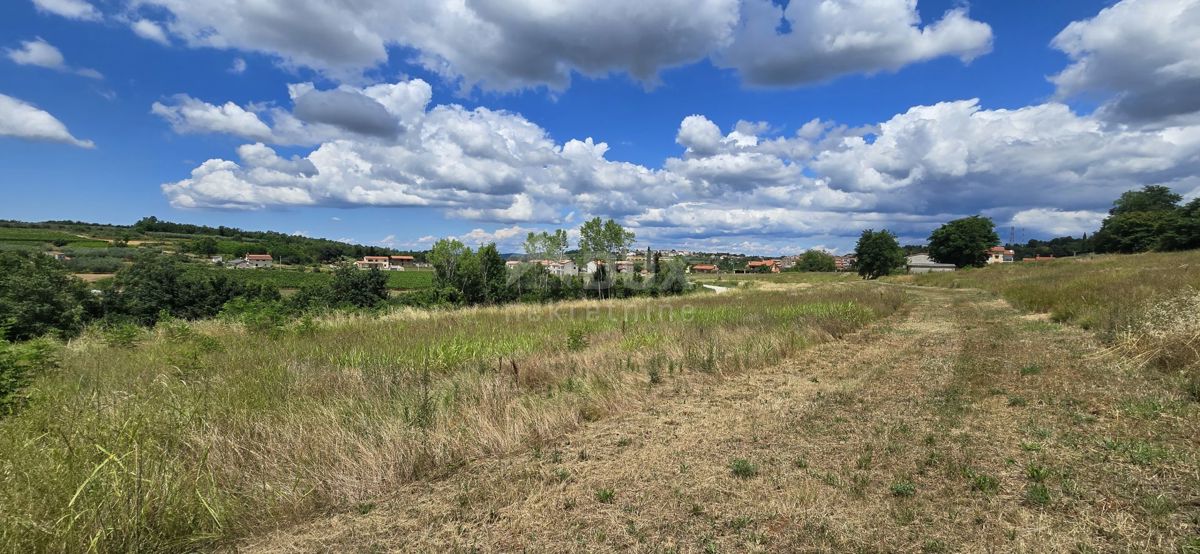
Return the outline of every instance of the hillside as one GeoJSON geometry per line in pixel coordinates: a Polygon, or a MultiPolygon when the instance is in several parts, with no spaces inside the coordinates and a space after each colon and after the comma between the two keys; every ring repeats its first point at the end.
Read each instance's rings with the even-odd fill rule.
{"type": "MultiPolygon", "coordinates": [[[[191,258],[193,273],[220,274],[245,284],[264,284],[286,290],[329,283],[331,274],[321,266],[370,255],[408,254],[423,262],[425,252],[408,252],[380,247],[357,245],[335,241],[274,232],[250,231],[226,227],[212,227],[164,222],[152,217],[127,226],[68,221],[39,222],[0,221],[0,250],[17,250],[61,253],[66,268],[98,287],[104,287],[111,276],[142,253],[179,253],[191,258]],[[210,263],[209,258],[215,255],[230,260],[249,253],[268,253],[276,260],[276,267],[251,271],[230,271],[210,263]]],[[[432,274],[426,271],[388,272],[388,288],[395,290],[425,289],[432,286],[432,274]]]]}
{"type": "Polygon", "coordinates": [[[0,248],[81,248],[132,247],[179,252],[191,252],[200,255],[221,255],[231,258],[250,253],[270,253],[281,263],[292,265],[306,265],[332,262],[344,258],[357,259],[367,255],[412,254],[423,261],[423,253],[402,251],[383,247],[357,245],[331,240],[270,231],[250,231],[228,227],[214,227],[161,221],[154,217],[146,217],[131,225],[112,225],[70,221],[27,222],[0,220],[0,248]]]}

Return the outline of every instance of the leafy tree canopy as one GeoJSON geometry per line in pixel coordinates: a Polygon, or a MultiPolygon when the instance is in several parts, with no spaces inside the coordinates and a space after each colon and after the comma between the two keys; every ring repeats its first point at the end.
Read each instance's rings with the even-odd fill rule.
{"type": "Polygon", "coordinates": [[[15,341],[24,340],[47,334],[69,337],[79,333],[88,315],[88,309],[93,303],[92,297],[83,281],[70,275],[61,263],[44,254],[15,251],[0,252],[0,336],[15,341]]]}
{"type": "Polygon", "coordinates": [[[831,272],[837,270],[833,256],[825,252],[817,250],[809,250],[800,256],[794,268],[795,271],[814,272],[831,272]]]}
{"type": "Polygon", "coordinates": [[[876,231],[868,229],[863,231],[856,245],[858,275],[868,279],[873,279],[894,273],[904,266],[905,259],[903,250],[900,246],[894,234],[886,230],[876,231]]]}
{"type": "Polygon", "coordinates": [[[1117,215],[1138,212],[1155,212],[1172,211],[1176,209],[1178,203],[1182,200],[1182,196],[1173,192],[1167,187],[1159,185],[1148,185],[1141,190],[1128,191],[1124,193],[1113,203],[1113,207],[1109,211],[1110,215],[1117,215]]]}
{"type": "Polygon", "coordinates": [[[556,260],[561,259],[569,247],[569,240],[566,230],[559,229],[552,233],[544,231],[539,233],[529,232],[523,246],[528,259],[547,259],[556,260]]]}
{"type": "Polygon", "coordinates": [[[934,260],[940,263],[951,263],[961,268],[971,266],[979,267],[984,266],[989,255],[987,249],[999,243],[999,237],[995,231],[993,222],[988,218],[977,215],[948,222],[937,229],[931,235],[929,241],[929,253],[934,260]]]}
{"type": "Polygon", "coordinates": [[[597,217],[585,222],[581,227],[579,247],[582,255],[587,258],[608,258],[614,256],[623,258],[635,240],[635,233],[626,230],[619,224],[611,219],[604,221],[597,217]]]}

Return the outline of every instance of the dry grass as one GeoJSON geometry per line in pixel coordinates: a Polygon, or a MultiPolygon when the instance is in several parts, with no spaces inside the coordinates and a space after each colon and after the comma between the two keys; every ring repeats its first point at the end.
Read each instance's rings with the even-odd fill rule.
{"type": "Polygon", "coordinates": [[[1026,262],[996,265],[947,273],[934,273],[902,277],[894,280],[929,286],[978,288],[998,293],[1015,306],[1028,311],[1049,314],[1054,321],[1071,323],[1100,333],[1103,338],[1111,338],[1140,316],[1151,303],[1176,294],[1188,288],[1200,289],[1200,250],[1185,252],[1093,256],[1044,262],[1026,262]]]}
{"type": "Polygon", "coordinates": [[[959,552],[1003,551],[1104,552],[1183,551],[1195,547],[1200,516],[1200,448],[1197,404],[1173,401],[1169,389],[1107,357],[1091,335],[1079,329],[1020,317],[1014,310],[977,292],[917,290],[911,312],[736,379],[688,381],[658,389],[648,408],[592,424],[532,451],[476,461],[443,481],[413,483],[367,513],[347,513],[251,540],[247,550],[273,552],[344,551],[403,551],[868,552],[959,552]]]}
{"type": "Polygon", "coordinates": [[[893,281],[954,288],[967,287],[996,292],[1021,309],[1048,314],[1051,321],[1070,323],[1093,331],[1133,367],[1159,369],[1158,376],[1166,380],[1183,396],[1200,402],[1200,322],[1200,251],[1099,256],[1044,262],[1024,262],[956,272],[905,276],[893,281]]]}
{"type": "Polygon", "coordinates": [[[260,335],[223,322],[166,323],[128,348],[111,347],[97,329],[63,350],[61,369],[35,382],[28,407],[0,423],[0,551],[175,551],[211,548],[243,536],[329,512],[364,511],[408,484],[446,476],[472,461],[540,448],[579,426],[640,405],[659,390],[678,390],[720,381],[720,375],[773,364],[811,345],[844,335],[898,309],[903,294],[853,285],[810,291],[799,290],[445,311],[400,310],[375,319],[355,316],[296,322],[281,332],[260,335]]]}

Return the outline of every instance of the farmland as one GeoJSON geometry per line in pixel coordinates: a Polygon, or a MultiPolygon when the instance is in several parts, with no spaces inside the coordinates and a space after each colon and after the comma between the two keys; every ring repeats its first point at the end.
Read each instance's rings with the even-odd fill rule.
{"type": "MultiPolygon", "coordinates": [[[[92,326],[70,343],[43,346],[57,363],[31,383],[18,412],[0,420],[0,551],[242,550],[267,552],[392,550],[967,551],[987,550],[1182,551],[1197,547],[1200,402],[1195,349],[1200,301],[1192,288],[1194,252],[1065,260],[869,282],[845,275],[789,274],[750,276],[724,294],[444,309],[389,308],[301,317],[271,329],[244,325],[240,320],[162,321],[149,330],[92,326]],[[1087,295],[1091,289],[1134,291],[1106,303],[1087,295]]],[[[252,275],[290,272],[215,270],[252,275]]]]}
{"type": "MultiPolygon", "coordinates": [[[[191,271],[212,275],[216,274],[228,276],[245,283],[266,284],[282,289],[297,289],[309,286],[317,286],[329,283],[333,275],[327,268],[322,272],[315,272],[299,269],[272,269],[238,270],[207,266],[196,266],[191,271]]],[[[386,271],[388,289],[395,290],[412,290],[428,288],[433,285],[433,272],[425,270],[412,270],[408,271],[386,271]]]]}
{"type": "Polygon", "coordinates": [[[167,322],[136,340],[113,341],[96,327],[61,351],[61,368],[33,385],[28,407],[0,424],[0,451],[5,469],[0,495],[0,542],[6,550],[129,550],[185,549],[214,546],[251,533],[326,512],[350,510],[393,493],[404,484],[442,475],[472,459],[537,448],[581,425],[633,409],[657,391],[699,386],[796,356],[808,346],[843,336],[901,307],[903,293],[854,288],[704,296],[440,311],[400,310],[376,317],[347,316],[298,321],[283,334],[253,335],[236,324],[167,322]]]}
{"type": "Polygon", "coordinates": [[[0,227],[0,244],[43,248],[58,244],[76,247],[89,247],[94,248],[109,246],[107,241],[88,238],[60,231],[31,228],[9,227],[0,227]]]}

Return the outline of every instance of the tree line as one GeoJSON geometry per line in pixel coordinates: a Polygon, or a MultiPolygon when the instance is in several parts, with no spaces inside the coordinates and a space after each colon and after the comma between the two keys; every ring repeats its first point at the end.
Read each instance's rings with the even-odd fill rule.
{"type": "MultiPolygon", "coordinates": [[[[611,256],[628,249],[634,236],[611,220],[590,226],[580,240],[601,259],[609,259],[589,275],[552,276],[542,264],[526,263],[511,271],[493,243],[473,249],[454,239],[440,240],[427,255],[435,270],[435,288],[389,297],[386,274],[378,269],[360,270],[347,263],[339,264],[328,282],[306,286],[285,299],[277,287],[263,283],[248,283],[222,272],[191,271],[186,257],[143,250],[116,273],[111,284],[98,292],[72,274],[63,263],[39,252],[0,251],[0,338],[17,341],[48,335],[68,338],[78,335],[88,323],[152,326],[165,318],[199,319],[223,316],[270,324],[314,310],[375,308],[389,302],[417,306],[499,304],[519,301],[538,302],[582,298],[600,298],[679,294],[687,287],[682,263],[665,264],[648,278],[641,275],[619,276],[611,270],[611,256]]],[[[556,253],[567,249],[566,232],[561,231],[530,237],[542,252],[556,253]]]]}
{"type": "MultiPolygon", "coordinates": [[[[1182,204],[1183,197],[1164,186],[1150,185],[1138,190],[1127,191],[1115,200],[1099,231],[1090,237],[1061,237],[1046,241],[1032,240],[1024,245],[1009,245],[1017,259],[1039,255],[1067,256],[1084,252],[1111,253],[1133,253],[1151,251],[1170,251],[1200,248],[1200,197],[1182,204]]],[[[930,235],[927,250],[935,262],[954,264],[957,268],[985,266],[989,255],[988,249],[1001,243],[990,218],[977,215],[951,221],[941,226],[930,235]]],[[[875,278],[904,270],[907,247],[901,247],[890,230],[876,231],[869,229],[862,233],[856,246],[859,274],[865,278],[875,278]]]]}
{"type": "Polygon", "coordinates": [[[596,262],[593,273],[554,275],[541,261],[561,262],[567,259],[571,246],[566,230],[529,232],[523,244],[526,261],[510,268],[493,243],[474,249],[455,239],[443,239],[434,244],[427,257],[435,272],[434,290],[414,294],[414,301],[423,303],[496,304],[511,302],[541,302],[570,299],[671,295],[682,293],[686,287],[685,266],[680,262],[661,263],[656,255],[652,255],[645,267],[651,274],[645,278],[638,270],[626,276],[615,271],[615,261],[626,257],[635,240],[635,234],[611,219],[604,221],[597,217],[584,223],[581,227],[578,249],[574,250],[572,262],[583,268],[589,262],[596,262]]]}
{"type": "Polygon", "coordinates": [[[377,270],[361,271],[348,264],[339,266],[328,283],[306,286],[285,301],[276,286],[259,283],[247,283],[223,273],[189,271],[187,260],[179,256],[148,252],[141,253],[128,265],[117,272],[110,286],[95,292],[85,283],[72,275],[62,263],[40,253],[7,251],[0,253],[0,335],[9,340],[24,340],[44,335],[68,338],[75,336],[89,323],[153,325],[163,318],[200,319],[219,316],[235,302],[241,309],[260,308],[269,304],[271,309],[285,314],[323,308],[368,308],[377,306],[388,299],[386,275],[377,270]]]}

